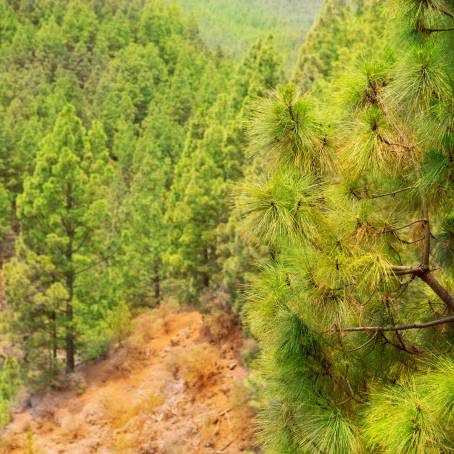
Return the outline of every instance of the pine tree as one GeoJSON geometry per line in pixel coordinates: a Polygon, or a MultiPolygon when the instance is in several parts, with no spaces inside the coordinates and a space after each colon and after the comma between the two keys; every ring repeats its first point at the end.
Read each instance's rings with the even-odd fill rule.
{"type": "MultiPolygon", "coordinates": [[[[103,191],[108,173],[108,160],[104,133],[100,124],[94,124],[90,132],[86,133],[72,106],[68,105],[62,111],[51,134],[46,137],[38,152],[34,174],[25,180],[23,193],[18,200],[18,211],[21,233],[22,254],[17,260],[16,266],[25,266],[44,261],[49,271],[36,267],[46,283],[41,286],[33,284],[36,294],[22,303],[16,292],[23,292],[22,284],[16,285],[12,282],[10,303],[17,311],[18,317],[26,317],[32,325],[23,329],[32,338],[35,326],[41,320],[31,316],[34,312],[20,305],[29,300],[32,307],[39,302],[44,308],[36,308],[44,319],[43,326],[54,323],[57,331],[63,325],[65,341],[66,367],[68,371],[74,370],[75,362],[77,334],[75,324],[79,304],[77,286],[81,273],[93,266],[97,259],[97,249],[101,242],[97,235],[104,216],[105,206],[103,191]],[[51,309],[45,298],[57,288],[58,297],[52,294],[53,304],[51,309]]],[[[54,353],[59,346],[54,344],[54,353]]],[[[14,276],[14,266],[10,274],[14,276]]]]}
{"type": "MultiPolygon", "coordinates": [[[[304,92],[310,91],[319,95],[330,86],[326,82],[341,77],[344,73],[358,57],[364,60],[370,58],[377,59],[386,43],[383,34],[387,32],[386,19],[381,13],[382,9],[376,0],[355,0],[351,1],[339,0],[327,0],[312,27],[305,38],[304,43],[301,47],[298,60],[293,72],[292,81],[304,92]]],[[[325,99],[330,99],[328,94],[325,99]]]]}
{"type": "Polygon", "coordinates": [[[155,129],[157,118],[151,114],[147,122],[148,126],[137,143],[134,153],[132,164],[132,171],[133,175],[130,190],[123,204],[122,246],[123,250],[121,261],[125,298],[131,306],[150,306],[161,301],[161,283],[164,277],[163,258],[164,252],[167,248],[167,228],[165,221],[166,194],[170,183],[171,176],[172,148],[165,130],[155,129]]]}
{"type": "Polygon", "coordinates": [[[250,127],[253,146],[264,150],[272,159],[269,178],[243,186],[239,203],[252,241],[271,246],[274,256],[252,282],[247,310],[249,326],[262,345],[258,382],[262,389],[263,409],[259,416],[262,446],[270,453],[320,452],[333,453],[372,452],[449,452],[454,439],[452,401],[453,360],[452,351],[454,313],[452,244],[453,176],[452,154],[453,112],[452,50],[453,46],[452,21],[454,16],[447,3],[414,0],[388,3],[387,17],[394,16],[385,33],[395,36],[391,54],[351,69],[352,77],[333,82],[332,92],[338,94],[322,112],[308,96],[301,96],[294,86],[283,86],[273,97],[258,104],[250,127]]]}
{"type": "MultiPolygon", "coordinates": [[[[222,285],[223,281],[221,274],[225,262],[229,260],[232,249],[228,245],[237,234],[227,227],[231,208],[229,198],[233,183],[243,176],[244,152],[243,116],[251,99],[275,86],[280,77],[279,60],[273,48],[273,41],[271,37],[256,43],[240,65],[231,81],[232,89],[230,95],[220,95],[206,114],[198,113],[204,118],[194,123],[189,133],[184,151],[176,167],[175,178],[170,197],[167,218],[172,230],[169,254],[167,259],[171,272],[176,276],[189,278],[191,283],[191,296],[196,296],[203,290],[222,285]]],[[[229,290],[233,289],[229,282],[229,290]]]]}
{"type": "Polygon", "coordinates": [[[6,1],[2,0],[0,4],[0,19],[1,17],[0,26],[0,42],[10,42],[14,36],[17,26],[17,21],[14,12],[10,6],[6,1]]]}
{"type": "Polygon", "coordinates": [[[203,288],[207,289],[210,284],[210,277],[216,268],[215,237],[215,230],[218,223],[225,217],[226,211],[225,201],[226,195],[226,187],[219,161],[223,158],[223,150],[225,134],[221,126],[216,126],[205,131],[203,138],[196,143],[196,149],[190,153],[187,147],[177,169],[181,174],[181,179],[176,179],[171,195],[169,211],[167,215],[168,222],[174,230],[172,235],[174,238],[167,261],[175,276],[187,276],[191,283],[190,288],[193,296],[203,288]],[[215,156],[219,157],[217,162],[215,156]]]}
{"type": "MultiPolygon", "coordinates": [[[[283,79],[280,56],[274,51],[274,39],[270,35],[266,39],[260,40],[253,46],[238,68],[234,79],[233,103],[239,110],[231,124],[227,133],[226,148],[228,152],[230,166],[228,170],[229,178],[235,182],[244,178],[250,179],[256,177],[263,170],[261,164],[267,157],[255,152],[251,163],[247,159],[247,135],[244,127],[253,105],[257,98],[268,94],[283,79]]],[[[245,233],[240,221],[240,213],[232,207],[230,200],[228,206],[230,211],[228,220],[217,227],[217,247],[218,263],[220,267],[220,278],[224,287],[230,294],[235,305],[241,301],[242,289],[246,281],[246,275],[255,269],[254,262],[257,257],[257,253],[247,242],[245,233]]],[[[229,197],[234,198],[235,194],[234,186],[230,185],[228,189],[229,197]]],[[[258,255],[262,255],[265,251],[261,250],[258,255]]]]}

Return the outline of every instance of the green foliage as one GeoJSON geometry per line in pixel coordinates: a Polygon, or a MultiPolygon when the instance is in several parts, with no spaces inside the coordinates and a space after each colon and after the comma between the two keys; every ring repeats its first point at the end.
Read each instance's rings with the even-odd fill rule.
{"type": "Polygon", "coordinates": [[[321,127],[310,101],[299,97],[295,87],[290,85],[280,88],[275,99],[265,100],[256,107],[256,117],[252,123],[250,130],[251,141],[255,148],[265,148],[270,150],[273,156],[278,156],[279,165],[286,166],[308,173],[312,171],[322,170],[322,165],[329,168],[330,156],[327,137],[321,127]]]}
{"type": "Polygon", "coordinates": [[[320,201],[321,193],[319,185],[310,176],[306,177],[295,176],[287,173],[274,174],[271,179],[261,184],[245,187],[240,202],[240,207],[250,223],[249,231],[252,238],[272,244],[284,237],[288,237],[292,241],[297,241],[299,237],[314,238],[318,235],[313,228],[313,223],[318,214],[314,208],[320,201]]]}
{"type": "Polygon", "coordinates": [[[450,8],[442,2],[389,2],[386,7],[377,2],[331,2],[327,3],[302,49],[294,77],[303,95],[293,85],[280,87],[275,93],[258,102],[250,118],[251,166],[259,162],[262,175],[247,174],[247,180],[239,186],[237,204],[250,245],[268,245],[270,257],[262,256],[260,273],[251,280],[244,312],[250,329],[261,345],[261,353],[255,364],[261,407],[259,414],[260,439],[265,452],[397,452],[401,453],[450,452],[454,436],[451,419],[452,326],[442,319],[439,327],[403,329],[402,325],[431,321],[454,312],[451,220],[452,214],[452,111],[445,107],[453,95],[451,51],[452,31],[433,31],[452,25],[450,8]],[[351,46],[351,56],[344,53],[343,46],[351,46]]]}
{"type": "MultiPolygon", "coordinates": [[[[371,59],[386,55],[386,42],[383,38],[383,33],[390,33],[388,28],[384,27],[386,19],[379,2],[375,0],[326,0],[317,18],[308,33],[300,50],[298,61],[294,68],[292,80],[304,92],[309,91],[322,95],[329,87],[328,81],[335,80],[345,72],[348,72],[349,65],[359,59],[371,59]]],[[[396,8],[392,9],[393,16],[396,8]]],[[[329,93],[325,100],[329,100],[329,93]]]]}
{"type": "MultiPolygon", "coordinates": [[[[28,380],[33,384],[40,385],[47,380],[52,381],[58,370],[58,365],[53,355],[57,350],[57,319],[56,308],[62,305],[67,297],[66,289],[59,283],[54,283],[51,278],[54,268],[47,257],[40,257],[24,248],[19,251],[19,257],[14,259],[5,266],[6,295],[8,303],[13,310],[9,322],[9,331],[14,335],[22,334],[20,346],[26,355],[28,366],[28,380]]],[[[61,316],[58,321],[62,324],[61,316]]]]}
{"type": "Polygon", "coordinates": [[[13,402],[21,384],[20,372],[21,372],[17,362],[12,359],[1,358],[0,361],[0,428],[9,422],[11,415],[13,402]]]}
{"type": "Polygon", "coordinates": [[[382,449],[388,452],[410,453],[437,452],[449,451],[452,447],[451,426],[453,415],[453,400],[454,396],[452,383],[453,377],[453,363],[451,359],[444,358],[439,360],[433,369],[413,380],[403,384],[378,390],[371,394],[371,399],[365,409],[364,428],[364,433],[371,447],[382,449]],[[391,432],[388,427],[394,427],[391,432]]]}
{"type": "Polygon", "coordinates": [[[7,232],[10,227],[11,211],[12,213],[11,205],[10,196],[7,190],[0,184],[0,238],[2,238],[7,232]]]}
{"type": "MultiPolygon", "coordinates": [[[[170,232],[170,246],[165,259],[171,274],[178,278],[187,278],[189,282],[188,296],[193,298],[203,289],[219,285],[223,280],[221,273],[230,257],[228,248],[235,239],[236,232],[233,228],[228,232],[231,183],[242,177],[244,158],[244,135],[242,129],[242,119],[251,99],[276,85],[280,76],[278,59],[273,50],[273,43],[271,39],[265,39],[254,45],[239,66],[233,78],[231,93],[220,95],[208,111],[201,110],[194,119],[180,160],[175,167],[175,177],[169,198],[166,217],[170,232]]],[[[236,263],[239,268],[231,269],[231,273],[241,273],[244,263],[236,263]]]]}
{"type": "Polygon", "coordinates": [[[18,199],[18,212],[23,250],[20,257],[10,269],[11,273],[8,290],[11,294],[10,303],[14,309],[15,316],[28,323],[15,325],[16,331],[24,339],[34,338],[39,331],[33,325],[39,322],[42,337],[37,346],[33,343],[26,346],[26,351],[31,353],[36,348],[40,351],[44,346],[53,353],[47,366],[52,370],[57,357],[59,330],[63,328],[65,335],[67,368],[71,371],[74,367],[75,344],[75,320],[78,316],[78,305],[84,303],[77,291],[77,278],[95,263],[103,243],[98,234],[107,214],[103,191],[108,183],[109,170],[107,149],[105,145],[106,137],[100,124],[95,122],[87,134],[69,104],[60,114],[53,130],[43,141],[37,155],[35,172],[24,181],[24,191],[18,199]],[[30,263],[36,268],[30,276],[30,288],[35,274],[42,276],[41,285],[34,288],[35,293],[24,299],[21,295],[24,283],[17,279],[19,268],[23,268],[23,279],[27,276],[30,263]],[[32,311],[30,304],[43,319],[30,318],[32,311]]]}

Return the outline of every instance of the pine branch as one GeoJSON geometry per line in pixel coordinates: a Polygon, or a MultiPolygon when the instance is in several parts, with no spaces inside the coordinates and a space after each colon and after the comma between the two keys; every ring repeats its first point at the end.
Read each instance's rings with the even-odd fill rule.
{"type": "Polygon", "coordinates": [[[381,194],[373,194],[368,197],[371,199],[372,199],[384,197],[389,196],[393,196],[399,193],[413,189],[414,186],[410,186],[408,187],[402,188],[398,190],[393,191],[381,194]]]}
{"type": "Polygon", "coordinates": [[[342,350],[344,354],[345,353],[353,353],[360,350],[364,348],[368,345],[373,341],[375,340],[378,333],[376,331],[369,339],[359,346],[355,348],[348,350],[342,350]]]}
{"type": "Polygon", "coordinates": [[[427,269],[424,265],[414,266],[401,266],[395,265],[390,268],[392,272],[395,276],[412,275],[416,276],[426,283],[439,297],[446,305],[450,311],[454,312],[454,299],[453,295],[446,290],[436,278],[433,274],[433,271],[436,271],[436,268],[432,269],[427,269]]]}
{"type": "Polygon", "coordinates": [[[377,136],[379,140],[389,146],[398,147],[399,147],[410,150],[414,149],[414,146],[412,145],[407,145],[402,143],[392,142],[382,136],[383,135],[378,134],[377,136]]]}
{"type": "Polygon", "coordinates": [[[418,223],[426,222],[425,221],[425,219],[420,219],[400,227],[390,228],[384,230],[383,233],[388,233],[400,230],[402,230],[418,223]]]}
{"type": "Polygon", "coordinates": [[[406,149],[413,150],[416,148],[415,144],[411,141],[401,129],[398,125],[394,117],[378,94],[374,88],[374,95],[377,103],[383,113],[388,120],[390,124],[395,130],[398,134],[400,138],[399,146],[400,146],[406,149]]]}
{"type": "Polygon", "coordinates": [[[397,233],[393,232],[393,236],[402,244],[411,245],[419,242],[424,240],[424,237],[422,237],[416,240],[410,241],[405,240],[399,237],[397,233]]]}
{"type": "MultiPolygon", "coordinates": [[[[398,331],[397,330],[396,335],[400,345],[397,346],[390,342],[386,337],[382,331],[381,335],[385,338],[388,343],[407,352],[410,352],[407,348],[402,337],[398,331]]],[[[396,324],[394,316],[388,296],[384,296],[384,303],[390,319],[391,323],[395,326],[396,324]]]]}
{"type": "Polygon", "coordinates": [[[442,32],[453,31],[454,29],[454,27],[450,27],[446,28],[425,28],[422,30],[425,34],[426,33],[442,32]]]}
{"type": "Polygon", "coordinates": [[[444,302],[451,312],[454,312],[454,296],[445,289],[431,272],[425,272],[417,276],[424,281],[440,298],[444,302]]]}
{"type": "Polygon", "coordinates": [[[421,267],[419,266],[406,266],[395,265],[391,266],[391,271],[392,271],[394,275],[398,276],[409,275],[417,275],[417,274],[422,272],[423,271],[421,267]]]}
{"type": "MultiPolygon", "coordinates": [[[[379,332],[385,343],[397,349],[405,352],[409,354],[418,355],[420,355],[424,352],[417,350],[413,351],[408,349],[404,346],[395,343],[391,341],[385,336],[384,332],[379,332]]],[[[397,330],[396,334],[400,333],[397,330]]]]}
{"type": "Polygon", "coordinates": [[[338,331],[343,332],[380,332],[395,331],[417,329],[423,329],[432,327],[444,324],[454,323],[454,316],[450,316],[439,319],[433,320],[429,322],[421,323],[415,323],[399,325],[381,326],[361,326],[357,327],[337,328],[338,331]]]}
{"type": "Polygon", "coordinates": [[[96,261],[90,265],[85,268],[78,270],[74,273],[76,277],[78,275],[86,272],[97,267],[98,266],[103,264],[107,262],[112,258],[114,257],[117,252],[118,251],[115,251],[111,254],[101,258],[100,260],[96,261]]]}
{"type": "Polygon", "coordinates": [[[425,238],[426,237],[422,237],[416,240],[410,241],[401,240],[401,241],[406,243],[404,244],[409,244],[409,245],[417,243],[424,240],[425,238]]]}

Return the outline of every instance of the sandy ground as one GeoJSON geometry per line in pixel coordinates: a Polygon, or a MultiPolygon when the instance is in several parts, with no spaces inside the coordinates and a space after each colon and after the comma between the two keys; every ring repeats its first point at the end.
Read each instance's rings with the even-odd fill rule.
{"type": "Polygon", "coordinates": [[[230,454],[253,450],[252,410],[247,405],[248,394],[243,382],[248,373],[241,364],[238,354],[242,341],[241,332],[237,328],[219,344],[212,344],[202,333],[203,320],[197,311],[167,312],[158,309],[142,316],[135,322],[134,335],[113,349],[105,360],[79,368],[75,376],[75,384],[68,390],[48,393],[35,399],[31,408],[16,415],[4,434],[0,449],[0,454],[91,454],[138,454],[223,453],[230,454]]]}

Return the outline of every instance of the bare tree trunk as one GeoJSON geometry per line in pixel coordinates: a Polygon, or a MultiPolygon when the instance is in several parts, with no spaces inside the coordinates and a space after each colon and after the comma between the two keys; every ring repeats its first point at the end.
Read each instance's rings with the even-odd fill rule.
{"type": "Polygon", "coordinates": [[[159,302],[161,298],[161,284],[159,270],[159,266],[158,262],[155,266],[155,270],[154,271],[155,273],[153,282],[154,286],[154,295],[157,302],[159,302]]]}
{"type": "Polygon", "coordinates": [[[52,345],[52,359],[54,363],[57,357],[57,340],[56,319],[56,313],[52,311],[51,316],[51,333],[52,341],[51,339],[52,345]]]}
{"type": "MultiPolygon", "coordinates": [[[[202,283],[204,288],[209,288],[210,280],[210,276],[208,272],[204,272],[202,278],[202,283]]],[[[208,264],[209,254],[208,255],[208,251],[207,247],[204,251],[204,253],[205,263],[208,264]]]]}
{"type": "Polygon", "coordinates": [[[73,327],[73,303],[74,281],[74,276],[72,272],[67,275],[67,287],[69,295],[66,304],[66,368],[67,372],[71,372],[74,371],[75,363],[74,330],[73,327]]]}

